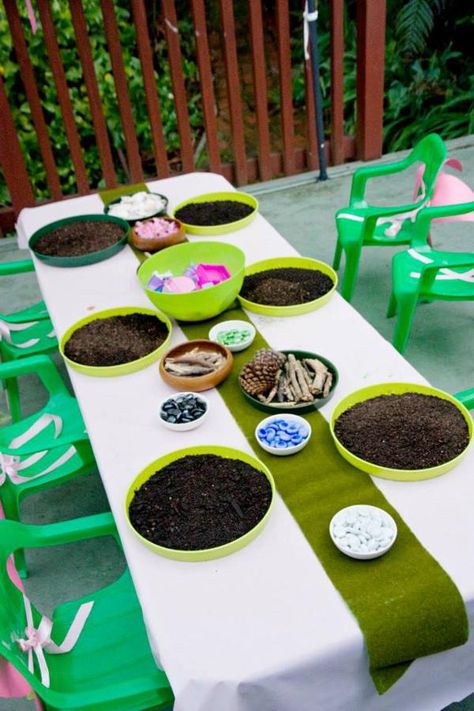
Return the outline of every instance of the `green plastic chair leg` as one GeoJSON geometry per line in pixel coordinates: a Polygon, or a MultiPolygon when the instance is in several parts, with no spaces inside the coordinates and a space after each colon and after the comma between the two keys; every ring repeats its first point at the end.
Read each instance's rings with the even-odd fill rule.
{"type": "Polygon", "coordinates": [[[333,269],[338,270],[340,266],[341,259],[342,253],[342,246],[340,242],[339,237],[337,240],[335,252],[333,260],[333,269]]]}
{"type": "Polygon", "coordinates": [[[413,294],[403,294],[398,296],[397,303],[397,318],[395,324],[393,340],[393,344],[397,350],[401,353],[405,351],[413,322],[417,304],[417,293],[413,294]]]}
{"type": "Polygon", "coordinates": [[[361,243],[354,243],[347,246],[345,250],[345,266],[341,289],[342,295],[349,303],[352,299],[358,274],[359,264],[361,255],[362,247],[361,243]]]}
{"type": "Polygon", "coordinates": [[[390,318],[396,315],[397,309],[397,303],[395,294],[392,290],[390,297],[389,302],[387,309],[387,315],[386,313],[387,318],[390,318]]]}
{"type": "Polygon", "coordinates": [[[17,379],[5,379],[4,384],[8,405],[12,423],[20,421],[22,416],[21,413],[20,397],[17,379]]]}
{"type": "MultiPolygon", "coordinates": [[[[2,497],[2,505],[4,513],[6,519],[20,522],[20,500],[16,497],[12,495],[8,488],[5,485],[2,497]]],[[[26,578],[28,574],[24,550],[23,549],[19,549],[14,552],[14,560],[17,571],[21,578],[26,578]]]]}

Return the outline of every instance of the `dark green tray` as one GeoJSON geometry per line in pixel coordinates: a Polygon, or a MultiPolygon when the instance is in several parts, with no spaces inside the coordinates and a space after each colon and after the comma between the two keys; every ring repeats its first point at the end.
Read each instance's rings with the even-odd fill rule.
{"type": "Polygon", "coordinates": [[[34,254],[38,259],[51,266],[67,268],[83,266],[89,265],[103,261],[113,256],[119,252],[124,248],[128,241],[129,227],[128,222],[122,219],[102,214],[93,214],[89,215],[77,215],[73,217],[61,219],[46,225],[35,232],[30,238],[29,243],[29,247],[34,254]],[[80,221],[103,222],[113,222],[123,228],[123,236],[116,243],[105,249],[78,256],[73,256],[66,257],[46,255],[40,253],[35,250],[35,245],[42,236],[63,226],[71,223],[80,221]]]}
{"type": "Polygon", "coordinates": [[[248,394],[239,383],[242,393],[248,402],[257,409],[264,412],[274,414],[285,412],[299,414],[308,413],[318,409],[327,403],[332,398],[339,379],[339,375],[338,371],[332,362],[320,355],[313,352],[298,350],[281,350],[280,352],[287,354],[293,353],[298,361],[304,358],[316,358],[326,365],[333,375],[333,381],[330,392],[327,397],[314,400],[312,403],[305,403],[292,407],[285,406],[285,402],[276,408],[265,404],[256,398],[248,394]]]}

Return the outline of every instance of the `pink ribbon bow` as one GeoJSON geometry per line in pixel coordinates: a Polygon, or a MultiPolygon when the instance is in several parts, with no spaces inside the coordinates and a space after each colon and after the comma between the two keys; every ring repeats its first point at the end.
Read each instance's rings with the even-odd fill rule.
{"type": "Polygon", "coordinates": [[[47,616],[42,616],[40,623],[36,629],[34,625],[31,604],[24,592],[23,597],[27,624],[25,631],[25,637],[17,640],[20,650],[28,654],[28,669],[33,675],[34,671],[34,657],[36,657],[40,671],[41,683],[49,689],[50,683],[50,675],[45,656],[44,650],[51,654],[62,654],[71,651],[76,644],[93,606],[93,601],[82,604],[79,608],[61,645],[57,645],[51,640],[52,622],[47,616]]]}

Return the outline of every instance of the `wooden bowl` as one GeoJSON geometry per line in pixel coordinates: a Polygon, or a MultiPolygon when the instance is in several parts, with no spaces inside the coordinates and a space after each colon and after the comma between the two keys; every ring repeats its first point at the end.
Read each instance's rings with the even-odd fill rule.
{"type": "MultiPolygon", "coordinates": [[[[164,237],[145,238],[141,237],[136,233],[135,226],[130,230],[130,241],[133,246],[141,251],[152,252],[156,252],[160,250],[186,241],[185,229],[183,224],[178,220],[168,216],[160,215],[159,218],[178,225],[178,229],[174,232],[164,237]]],[[[148,220],[154,218],[148,218],[145,220],[140,221],[142,222],[147,222],[148,220]]]]}
{"type": "Polygon", "coordinates": [[[197,392],[207,390],[217,386],[221,382],[230,374],[233,364],[233,357],[229,349],[215,342],[202,339],[204,340],[193,340],[178,345],[168,351],[160,360],[159,369],[160,374],[164,381],[176,389],[197,392]],[[223,365],[214,372],[200,376],[179,376],[172,374],[165,370],[164,364],[167,358],[186,354],[196,347],[205,352],[222,354],[225,358],[223,365]]]}

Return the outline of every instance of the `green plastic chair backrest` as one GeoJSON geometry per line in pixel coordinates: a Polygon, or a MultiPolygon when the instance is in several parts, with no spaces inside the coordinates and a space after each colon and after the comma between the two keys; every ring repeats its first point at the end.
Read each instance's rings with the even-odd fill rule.
{"type": "Polygon", "coordinates": [[[437,134],[433,133],[424,137],[413,149],[408,158],[410,164],[418,161],[423,162],[425,166],[422,178],[424,183],[427,197],[432,197],[437,177],[441,168],[447,157],[447,150],[442,138],[437,134]]]}
{"type": "MultiPolygon", "coordinates": [[[[414,226],[411,247],[414,248],[424,247],[428,245],[428,239],[431,227],[431,222],[436,219],[452,217],[469,213],[474,211],[474,201],[470,202],[462,203],[451,205],[447,205],[425,208],[418,213],[414,226]]],[[[474,258],[474,250],[473,252],[473,260],[474,258]]]]}

